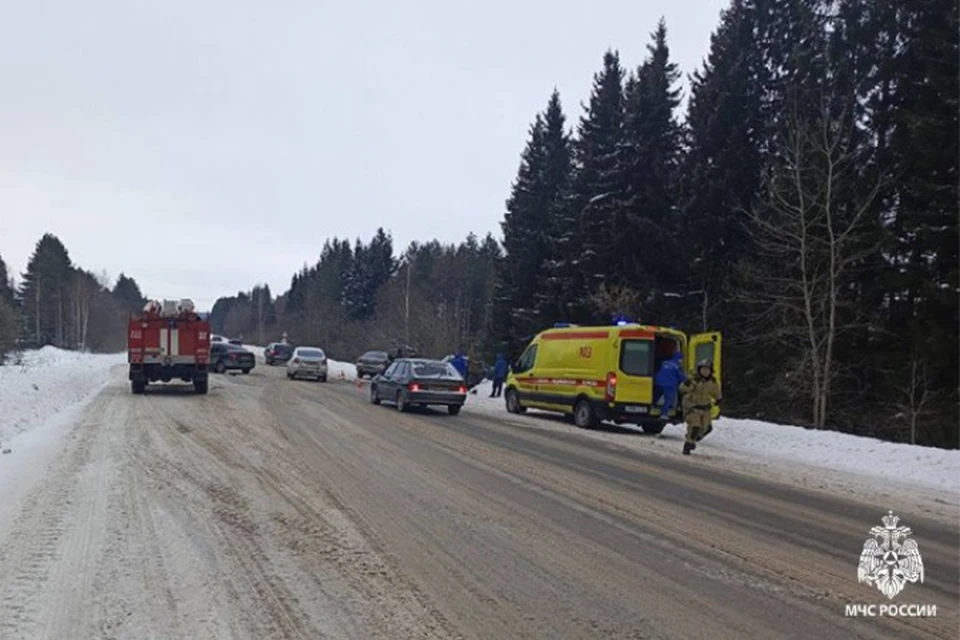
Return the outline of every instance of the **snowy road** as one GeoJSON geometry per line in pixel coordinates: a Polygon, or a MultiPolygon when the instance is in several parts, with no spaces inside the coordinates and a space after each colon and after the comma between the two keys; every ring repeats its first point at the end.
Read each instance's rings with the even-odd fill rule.
{"type": "Polygon", "coordinates": [[[0,638],[780,638],[955,638],[958,621],[958,515],[953,505],[934,517],[903,502],[850,501],[716,468],[681,456],[648,455],[584,435],[558,430],[521,428],[506,417],[466,411],[456,418],[430,411],[406,414],[368,404],[363,390],[345,383],[288,382],[279,368],[260,367],[250,376],[216,377],[208,397],[170,390],[132,397],[120,371],[71,426],[49,469],[0,523],[0,638]],[[894,509],[913,530],[925,563],[925,582],[908,586],[897,602],[937,605],[937,618],[857,619],[844,617],[844,604],[885,604],[885,597],[856,581],[857,561],[864,541],[887,508],[894,509]]]}

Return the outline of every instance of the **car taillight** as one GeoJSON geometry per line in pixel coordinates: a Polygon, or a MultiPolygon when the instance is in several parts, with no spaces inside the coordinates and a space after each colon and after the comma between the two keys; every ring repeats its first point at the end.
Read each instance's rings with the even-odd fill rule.
{"type": "Polygon", "coordinates": [[[606,402],[613,402],[616,394],[617,377],[615,373],[609,372],[606,377],[605,398],[606,402]]]}
{"type": "Polygon", "coordinates": [[[232,360],[236,360],[237,358],[237,354],[233,353],[230,354],[230,359],[232,360]]]}
{"type": "Polygon", "coordinates": [[[299,364],[300,362],[300,358],[298,357],[293,358],[293,364],[299,364]]]}
{"type": "Polygon", "coordinates": [[[467,393],[467,389],[466,386],[461,385],[458,389],[458,393],[462,394],[466,394],[467,393]]]}
{"type": "Polygon", "coordinates": [[[411,383],[408,385],[408,389],[415,392],[420,390],[420,385],[417,383],[411,383]]]}

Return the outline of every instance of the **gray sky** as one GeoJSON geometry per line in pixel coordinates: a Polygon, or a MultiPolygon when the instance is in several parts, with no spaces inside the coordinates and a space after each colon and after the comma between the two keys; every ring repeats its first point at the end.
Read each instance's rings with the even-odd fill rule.
{"type": "Polygon", "coordinates": [[[369,237],[379,225],[392,232],[398,250],[414,239],[462,240],[468,232],[499,234],[499,222],[531,120],[557,85],[571,126],[576,122],[606,48],[618,48],[625,67],[639,65],[659,16],[665,15],[672,55],[685,76],[701,64],[725,0],[677,0],[667,3],[591,0],[374,2],[370,0],[259,2],[232,0],[147,2],[143,0],[9,0],[0,6],[0,254],[15,273],[22,272],[38,238],[48,230],[62,238],[74,262],[87,269],[132,275],[150,297],[192,297],[205,309],[217,298],[265,281],[279,294],[303,262],[315,262],[325,237],[369,237]]]}

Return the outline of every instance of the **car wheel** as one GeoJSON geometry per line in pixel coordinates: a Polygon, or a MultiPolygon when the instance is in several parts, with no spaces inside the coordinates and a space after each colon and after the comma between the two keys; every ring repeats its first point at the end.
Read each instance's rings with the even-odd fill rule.
{"type": "Polygon", "coordinates": [[[249,374],[251,370],[252,369],[247,368],[243,368],[242,371],[243,374],[249,374]]]}
{"type": "Polygon", "coordinates": [[[574,422],[578,428],[593,429],[597,427],[599,423],[593,406],[589,400],[585,398],[581,398],[577,403],[574,410],[574,422]]]}
{"type": "Polygon", "coordinates": [[[521,404],[517,391],[513,389],[509,389],[506,394],[505,402],[508,412],[515,414],[522,414],[527,410],[521,404]]]}
{"type": "Polygon", "coordinates": [[[455,416],[459,414],[461,410],[461,405],[450,405],[449,404],[448,409],[449,414],[455,416]]]}
{"type": "Polygon", "coordinates": [[[328,379],[327,375],[324,375],[319,378],[320,383],[321,382],[326,383],[328,379]]]}
{"type": "Polygon", "coordinates": [[[655,435],[661,433],[666,425],[666,422],[646,422],[641,425],[644,433],[651,434],[655,435]]]}
{"type": "Polygon", "coordinates": [[[409,405],[404,392],[401,391],[397,393],[396,402],[396,406],[398,411],[403,412],[407,412],[409,409],[409,405]]]}
{"type": "Polygon", "coordinates": [[[372,404],[376,405],[380,405],[381,401],[377,387],[375,385],[371,385],[370,392],[370,400],[372,404]]]}
{"type": "Polygon", "coordinates": [[[222,360],[217,362],[215,366],[215,372],[221,374],[225,373],[226,369],[226,365],[225,364],[222,360]]]}
{"type": "Polygon", "coordinates": [[[292,380],[294,377],[293,373],[292,373],[288,371],[286,374],[286,376],[287,378],[292,380]]]}

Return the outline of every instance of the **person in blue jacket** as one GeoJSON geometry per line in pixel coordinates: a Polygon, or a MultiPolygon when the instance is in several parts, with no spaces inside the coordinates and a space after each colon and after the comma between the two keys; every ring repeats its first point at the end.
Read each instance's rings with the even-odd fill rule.
{"type": "Polygon", "coordinates": [[[451,362],[452,366],[459,372],[461,376],[466,382],[468,369],[468,362],[461,349],[457,349],[454,357],[451,362]]]}
{"type": "Polygon", "coordinates": [[[509,369],[509,367],[506,359],[502,353],[498,353],[496,357],[493,369],[493,388],[490,397],[501,397],[503,385],[509,369]]]}
{"type": "Polygon", "coordinates": [[[681,350],[677,350],[670,358],[664,360],[654,379],[654,403],[656,404],[662,395],[663,401],[660,415],[662,419],[669,419],[669,415],[677,405],[678,391],[681,384],[686,381],[687,377],[683,370],[681,350]]]}

